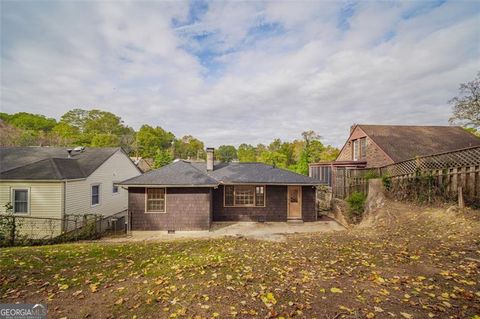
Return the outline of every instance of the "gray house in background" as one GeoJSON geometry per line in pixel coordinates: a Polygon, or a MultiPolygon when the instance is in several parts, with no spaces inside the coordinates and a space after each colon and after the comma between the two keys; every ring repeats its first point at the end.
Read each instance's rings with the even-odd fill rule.
{"type": "Polygon", "coordinates": [[[212,221],[285,221],[292,220],[313,221],[317,219],[315,204],[316,187],[320,182],[309,177],[261,163],[226,163],[214,164],[214,149],[207,148],[207,162],[201,163],[178,160],[168,165],[122,182],[118,184],[128,189],[129,198],[128,205],[131,216],[132,230],[205,230],[209,228],[212,221]]]}

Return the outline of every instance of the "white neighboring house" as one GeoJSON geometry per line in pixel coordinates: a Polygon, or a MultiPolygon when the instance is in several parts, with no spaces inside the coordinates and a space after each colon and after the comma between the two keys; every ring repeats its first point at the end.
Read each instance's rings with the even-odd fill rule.
{"type": "Polygon", "coordinates": [[[115,183],[140,175],[140,171],[121,148],[78,148],[72,149],[53,147],[0,147],[0,213],[6,212],[5,204],[10,203],[13,207],[13,213],[22,216],[60,218],[66,215],[99,214],[107,216],[123,211],[128,208],[128,192],[124,189],[115,185],[115,183]]]}

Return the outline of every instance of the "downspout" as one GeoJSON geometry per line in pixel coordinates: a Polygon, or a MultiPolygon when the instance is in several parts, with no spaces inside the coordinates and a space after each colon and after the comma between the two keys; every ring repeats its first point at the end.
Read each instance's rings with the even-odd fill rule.
{"type": "Polygon", "coordinates": [[[65,229],[65,222],[66,210],[66,206],[67,188],[67,180],[64,180],[63,204],[62,221],[63,219],[62,228],[62,233],[65,229]]]}

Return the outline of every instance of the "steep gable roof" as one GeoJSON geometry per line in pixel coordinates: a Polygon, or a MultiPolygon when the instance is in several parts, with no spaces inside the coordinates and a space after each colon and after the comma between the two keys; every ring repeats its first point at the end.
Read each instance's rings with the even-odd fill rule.
{"type": "Polygon", "coordinates": [[[457,126],[415,126],[393,125],[365,125],[359,124],[358,126],[395,162],[398,162],[414,158],[417,156],[422,156],[451,151],[474,146],[480,146],[480,139],[474,135],[457,126]]]}
{"type": "Polygon", "coordinates": [[[86,178],[91,174],[115,153],[122,149],[118,148],[86,148],[82,153],[74,153],[72,157],[68,158],[67,148],[51,147],[0,147],[0,179],[37,180],[56,180],[86,178]]]}
{"type": "Polygon", "coordinates": [[[309,177],[262,163],[224,163],[216,164],[213,171],[206,171],[206,163],[191,162],[180,160],[160,168],[146,173],[140,176],[121,182],[122,185],[151,185],[174,186],[216,186],[220,184],[258,184],[299,185],[318,185],[318,181],[309,177]]]}

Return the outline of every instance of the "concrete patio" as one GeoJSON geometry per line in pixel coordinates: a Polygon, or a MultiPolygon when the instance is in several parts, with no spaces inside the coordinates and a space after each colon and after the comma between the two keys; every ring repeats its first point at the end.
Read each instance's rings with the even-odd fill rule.
{"type": "Polygon", "coordinates": [[[182,239],[203,239],[227,237],[244,237],[254,239],[274,241],[285,241],[288,234],[303,233],[321,233],[344,230],[345,228],[333,220],[326,219],[321,221],[311,222],[267,222],[263,223],[255,222],[214,222],[209,231],[177,231],[173,234],[169,234],[165,231],[132,231],[131,237],[111,238],[104,238],[103,241],[113,242],[132,241],[166,241],[182,239]]]}

